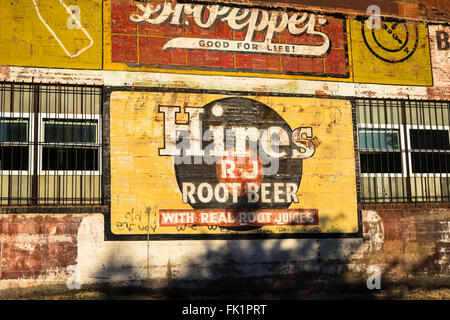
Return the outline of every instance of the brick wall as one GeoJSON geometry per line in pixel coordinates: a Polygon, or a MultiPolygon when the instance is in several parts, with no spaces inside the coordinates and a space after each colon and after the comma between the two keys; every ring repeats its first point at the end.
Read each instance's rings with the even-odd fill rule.
{"type": "MultiPolygon", "coordinates": [[[[7,289],[20,284],[25,286],[48,283],[65,283],[70,277],[70,270],[78,270],[81,284],[122,281],[131,285],[137,280],[155,280],[160,285],[166,285],[170,279],[206,279],[266,277],[314,272],[336,274],[352,273],[362,283],[367,278],[366,270],[369,265],[380,265],[388,280],[400,280],[413,276],[431,278],[450,275],[450,210],[445,208],[403,208],[391,209],[379,207],[371,210],[367,209],[362,212],[363,237],[344,239],[282,239],[236,241],[228,240],[209,241],[205,240],[155,241],[105,241],[104,215],[100,213],[56,213],[41,207],[39,212],[19,213],[1,213],[0,218],[0,289],[7,289]]],[[[445,100],[450,96],[448,84],[448,51],[443,50],[432,56],[433,82],[428,85],[398,85],[350,83],[287,78],[282,79],[235,76],[162,73],[150,71],[127,72],[131,69],[109,70],[74,70],[68,68],[77,61],[61,54],[61,49],[53,40],[52,52],[62,55],[63,62],[52,67],[65,67],[69,69],[31,68],[23,67],[26,63],[11,66],[0,66],[0,81],[88,84],[111,86],[193,89],[207,91],[250,92],[254,94],[301,94],[310,96],[323,95],[329,96],[445,100]]],[[[370,4],[379,4],[384,13],[405,16],[421,16],[423,7],[409,3],[398,5],[396,1],[358,1],[358,7],[348,6],[346,1],[293,1],[285,1],[284,5],[340,6],[345,9],[363,11],[370,4]]],[[[448,31],[448,26],[434,26],[430,29],[431,49],[436,49],[435,31],[448,31]]],[[[133,51],[123,42],[122,46],[123,62],[134,59],[133,51]]],[[[443,19],[446,15],[429,9],[426,13],[434,19],[443,19]]],[[[96,68],[100,68],[101,55],[96,55],[96,68]]],[[[259,63],[254,59],[246,58],[243,63],[259,63]]],[[[267,4],[267,1],[255,0],[251,4],[267,4]]],[[[423,69],[424,64],[418,63],[412,69],[423,69]]],[[[196,67],[203,63],[200,56],[196,61],[196,67]]],[[[390,72],[394,78],[403,72],[390,72]]],[[[261,64],[267,66],[269,60],[262,60],[261,64]]],[[[47,32],[44,26],[39,24],[43,32],[47,32]]],[[[430,5],[438,7],[444,2],[430,5]]],[[[97,41],[98,48],[104,45],[97,41]]],[[[39,46],[48,46],[39,41],[39,46]]],[[[97,16],[91,20],[100,21],[97,16]]],[[[105,36],[105,43],[111,39],[105,36]]]]}
{"type": "Polygon", "coordinates": [[[363,225],[367,243],[372,245],[368,247],[362,263],[373,263],[377,262],[382,264],[387,275],[395,279],[418,275],[427,276],[450,274],[449,253],[449,246],[450,224],[449,209],[379,209],[375,211],[364,211],[366,219],[363,225]]]}
{"type": "Polygon", "coordinates": [[[68,266],[76,264],[77,256],[77,234],[83,215],[69,214],[47,214],[43,215],[35,214],[2,214],[0,217],[0,255],[1,259],[0,270],[0,280],[21,279],[61,279],[66,277],[65,273],[68,266]]]}
{"type": "Polygon", "coordinates": [[[152,280],[160,286],[167,285],[167,268],[171,268],[171,278],[183,283],[197,278],[215,280],[225,276],[231,280],[245,277],[250,278],[257,276],[275,277],[315,272],[326,278],[327,274],[345,283],[350,274],[361,282],[365,281],[365,271],[369,265],[381,266],[384,281],[397,282],[416,277],[432,279],[437,276],[450,276],[450,215],[449,209],[383,209],[363,211],[363,239],[289,240],[273,240],[233,241],[229,243],[222,241],[159,241],[149,243],[150,249],[145,241],[123,243],[104,241],[102,214],[47,214],[0,215],[1,258],[0,289],[11,288],[18,285],[24,286],[65,283],[70,277],[70,266],[79,271],[81,284],[119,281],[129,285],[138,281],[152,280]],[[22,284],[14,284],[14,280],[21,281],[22,284]],[[260,251],[264,246],[268,252],[260,251]]]}
{"type": "MultiPolygon", "coordinates": [[[[338,11],[358,13],[366,13],[367,8],[372,5],[376,5],[380,7],[383,15],[390,15],[414,18],[420,17],[439,20],[445,20],[449,18],[450,14],[449,10],[450,4],[448,0],[425,0],[421,1],[405,0],[394,1],[388,0],[363,0],[359,1],[341,0],[294,0],[276,1],[276,2],[264,0],[221,0],[222,3],[239,4],[249,5],[256,4],[263,6],[282,7],[294,7],[299,8],[306,7],[334,11],[338,11]]],[[[193,0],[182,0],[179,2],[194,2],[193,0]]],[[[196,0],[196,2],[208,2],[208,0],[196,0]]]]}

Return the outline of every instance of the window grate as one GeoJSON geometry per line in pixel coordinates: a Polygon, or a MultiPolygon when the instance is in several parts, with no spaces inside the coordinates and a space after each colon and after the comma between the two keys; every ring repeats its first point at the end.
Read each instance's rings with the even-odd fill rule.
{"type": "Polygon", "coordinates": [[[356,99],[357,131],[358,146],[360,191],[359,198],[362,203],[397,203],[450,202],[450,147],[449,102],[435,101],[407,100],[372,99],[356,99]]]}
{"type": "Polygon", "coordinates": [[[20,83],[0,83],[0,205],[91,205],[102,204],[101,188],[102,184],[101,166],[102,142],[102,87],[79,85],[55,85],[20,83]]]}

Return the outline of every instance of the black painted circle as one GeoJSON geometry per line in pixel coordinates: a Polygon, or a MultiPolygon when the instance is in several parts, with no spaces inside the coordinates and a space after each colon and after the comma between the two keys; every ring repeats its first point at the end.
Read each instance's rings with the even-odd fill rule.
{"type": "Polygon", "coordinates": [[[392,49],[388,48],[379,41],[375,33],[375,29],[372,29],[372,35],[376,44],[386,51],[391,52],[398,52],[404,49],[408,43],[409,39],[409,34],[408,27],[405,22],[400,24],[405,28],[406,36],[406,38],[404,42],[401,47],[396,49],[392,49]]]}
{"type": "Polygon", "coordinates": [[[416,26],[412,32],[407,28],[407,34],[408,38],[401,50],[397,51],[398,50],[390,50],[381,45],[375,36],[374,29],[370,32],[366,32],[366,24],[364,20],[361,23],[361,30],[363,39],[365,44],[371,53],[379,59],[386,62],[391,63],[399,63],[405,61],[411,57],[415,52],[417,50],[419,39],[418,27],[416,26]],[[414,44],[408,54],[398,59],[389,59],[376,52],[379,49],[388,53],[400,52],[402,50],[406,50],[407,44],[411,42],[412,33],[416,38],[412,40],[414,40],[414,44]],[[370,44],[368,40],[368,36],[372,37],[374,41],[378,48],[373,48],[370,44]]]}
{"type": "MultiPolygon", "coordinates": [[[[292,130],[287,123],[281,116],[268,106],[253,99],[238,97],[226,98],[214,101],[204,106],[204,111],[201,115],[202,131],[204,133],[212,126],[223,126],[224,130],[236,127],[254,127],[260,130],[275,126],[283,128],[288,135],[290,144],[285,146],[280,146],[280,152],[285,151],[287,156],[279,159],[279,169],[277,174],[269,176],[264,174],[262,183],[273,183],[277,182],[290,183],[295,183],[299,188],[302,172],[302,160],[291,157],[294,146],[292,142],[292,130]],[[223,112],[220,116],[213,112],[214,106],[219,106],[223,112]]],[[[214,187],[220,182],[216,170],[216,164],[207,164],[202,160],[202,164],[195,164],[193,157],[190,164],[183,163],[174,165],[178,185],[181,192],[183,182],[193,183],[197,189],[200,184],[206,182],[214,187]]],[[[224,203],[220,203],[213,197],[212,201],[207,203],[203,203],[197,200],[196,203],[188,203],[195,209],[284,209],[289,207],[291,203],[262,203],[260,196],[260,201],[255,203],[249,203],[246,195],[238,197],[237,203],[233,203],[231,197],[224,203]]],[[[209,141],[203,141],[203,149],[212,142],[209,141]]],[[[270,164],[264,164],[264,171],[266,171],[270,164]]]]}

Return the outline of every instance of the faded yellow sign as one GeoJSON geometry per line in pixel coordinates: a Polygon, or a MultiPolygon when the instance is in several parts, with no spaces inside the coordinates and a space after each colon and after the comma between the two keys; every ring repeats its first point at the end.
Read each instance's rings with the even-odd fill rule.
{"type": "Polygon", "coordinates": [[[245,234],[260,235],[283,234],[289,237],[304,233],[358,233],[355,167],[351,104],[346,100],[287,97],[229,96],[210,94],[112,91],[110,98],[111,196],[110,229],[113,235],[140,235],[152,238],[245,234]]]}
{"type": "Polygon", "coordinates": [[[96,0],[0,0],[0,17],[2,22],[0,26],[0,64],[8,65],[44,67],[102,69],[102,0],[96,0]]]}
{"type": "Polygon", "coordinates": [[[412,21],[402,21],[382,18],[379,28],[370,28],[366,20],[360,19],[351,20],[350,24],[351,28],[351,36],[352,56],[354,76],[354,82],[408,85],[419,85],[432,86],[432,77],[428,36],[428,30],[426,24],[412,21]]]}

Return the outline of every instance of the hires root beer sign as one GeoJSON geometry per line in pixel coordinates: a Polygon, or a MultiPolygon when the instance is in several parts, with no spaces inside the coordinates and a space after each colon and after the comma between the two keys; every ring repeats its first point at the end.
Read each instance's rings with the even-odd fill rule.
{"type": "Polygon", "coordinates": [[[121,67],[114,63],[126,63],[126,69],[150,69],[155,68],[200,70],[207,71],[244,72],[278,74],[292,74],[309,76],[349,78],[346,38],[346,23],[345,19],[332,16],[307,12],[296,12],[272,11],[256,8],[243,8],[218,5],[184,4],[168,1],[122,1],[111,1],[111,67],[121,67]]]}
{"type": "Polygon", "coordinates": [[[309,232],[357,232],[356,184],[351,104],[344,100],[289,97],[226,96],[214,94],[194,94],[174,92],[113,91],[110,98],[111,192],[111,228],[113,235],[148,234],[167,238],[185,235],[270,234],[278,233],[286,235],[309,232]]]}
{"type": "Polygon", "coordinates": [[[302,170],[302,161],[313,156],[315,151],[315,145],[312,140],[314,133],[311,127],[300,127],[292,130],[284,119],[266,105],[255,100],[241,97],[233,97],[216,100],[201,107],[184,107],[184,111],[188,116],[188,123],[177,123],[176,116],[182,109],[178,106],[159,106],[159,112],[164,115],[164,147],[159,149],[159,156],[169,156],[173,158],[175,173],[182,196],[182,201],[199,211],[189,212],[165,210],[160,212],[160,226],[181,225],[217,225],[221,226],[276,225],[318,224],[317,210],[311,210],[315,217],[305,217],[306,213],[286,210],[292,203],[299,203],[298,194],[302,170]],[[244,209],[264,209],[268,207],[272,210],[256,212],[244,209]],[[223,209],[223,211],[205,210],[204,209],[223,209]],[[282,213],[277,209],[286,209],[282,213]]]}

